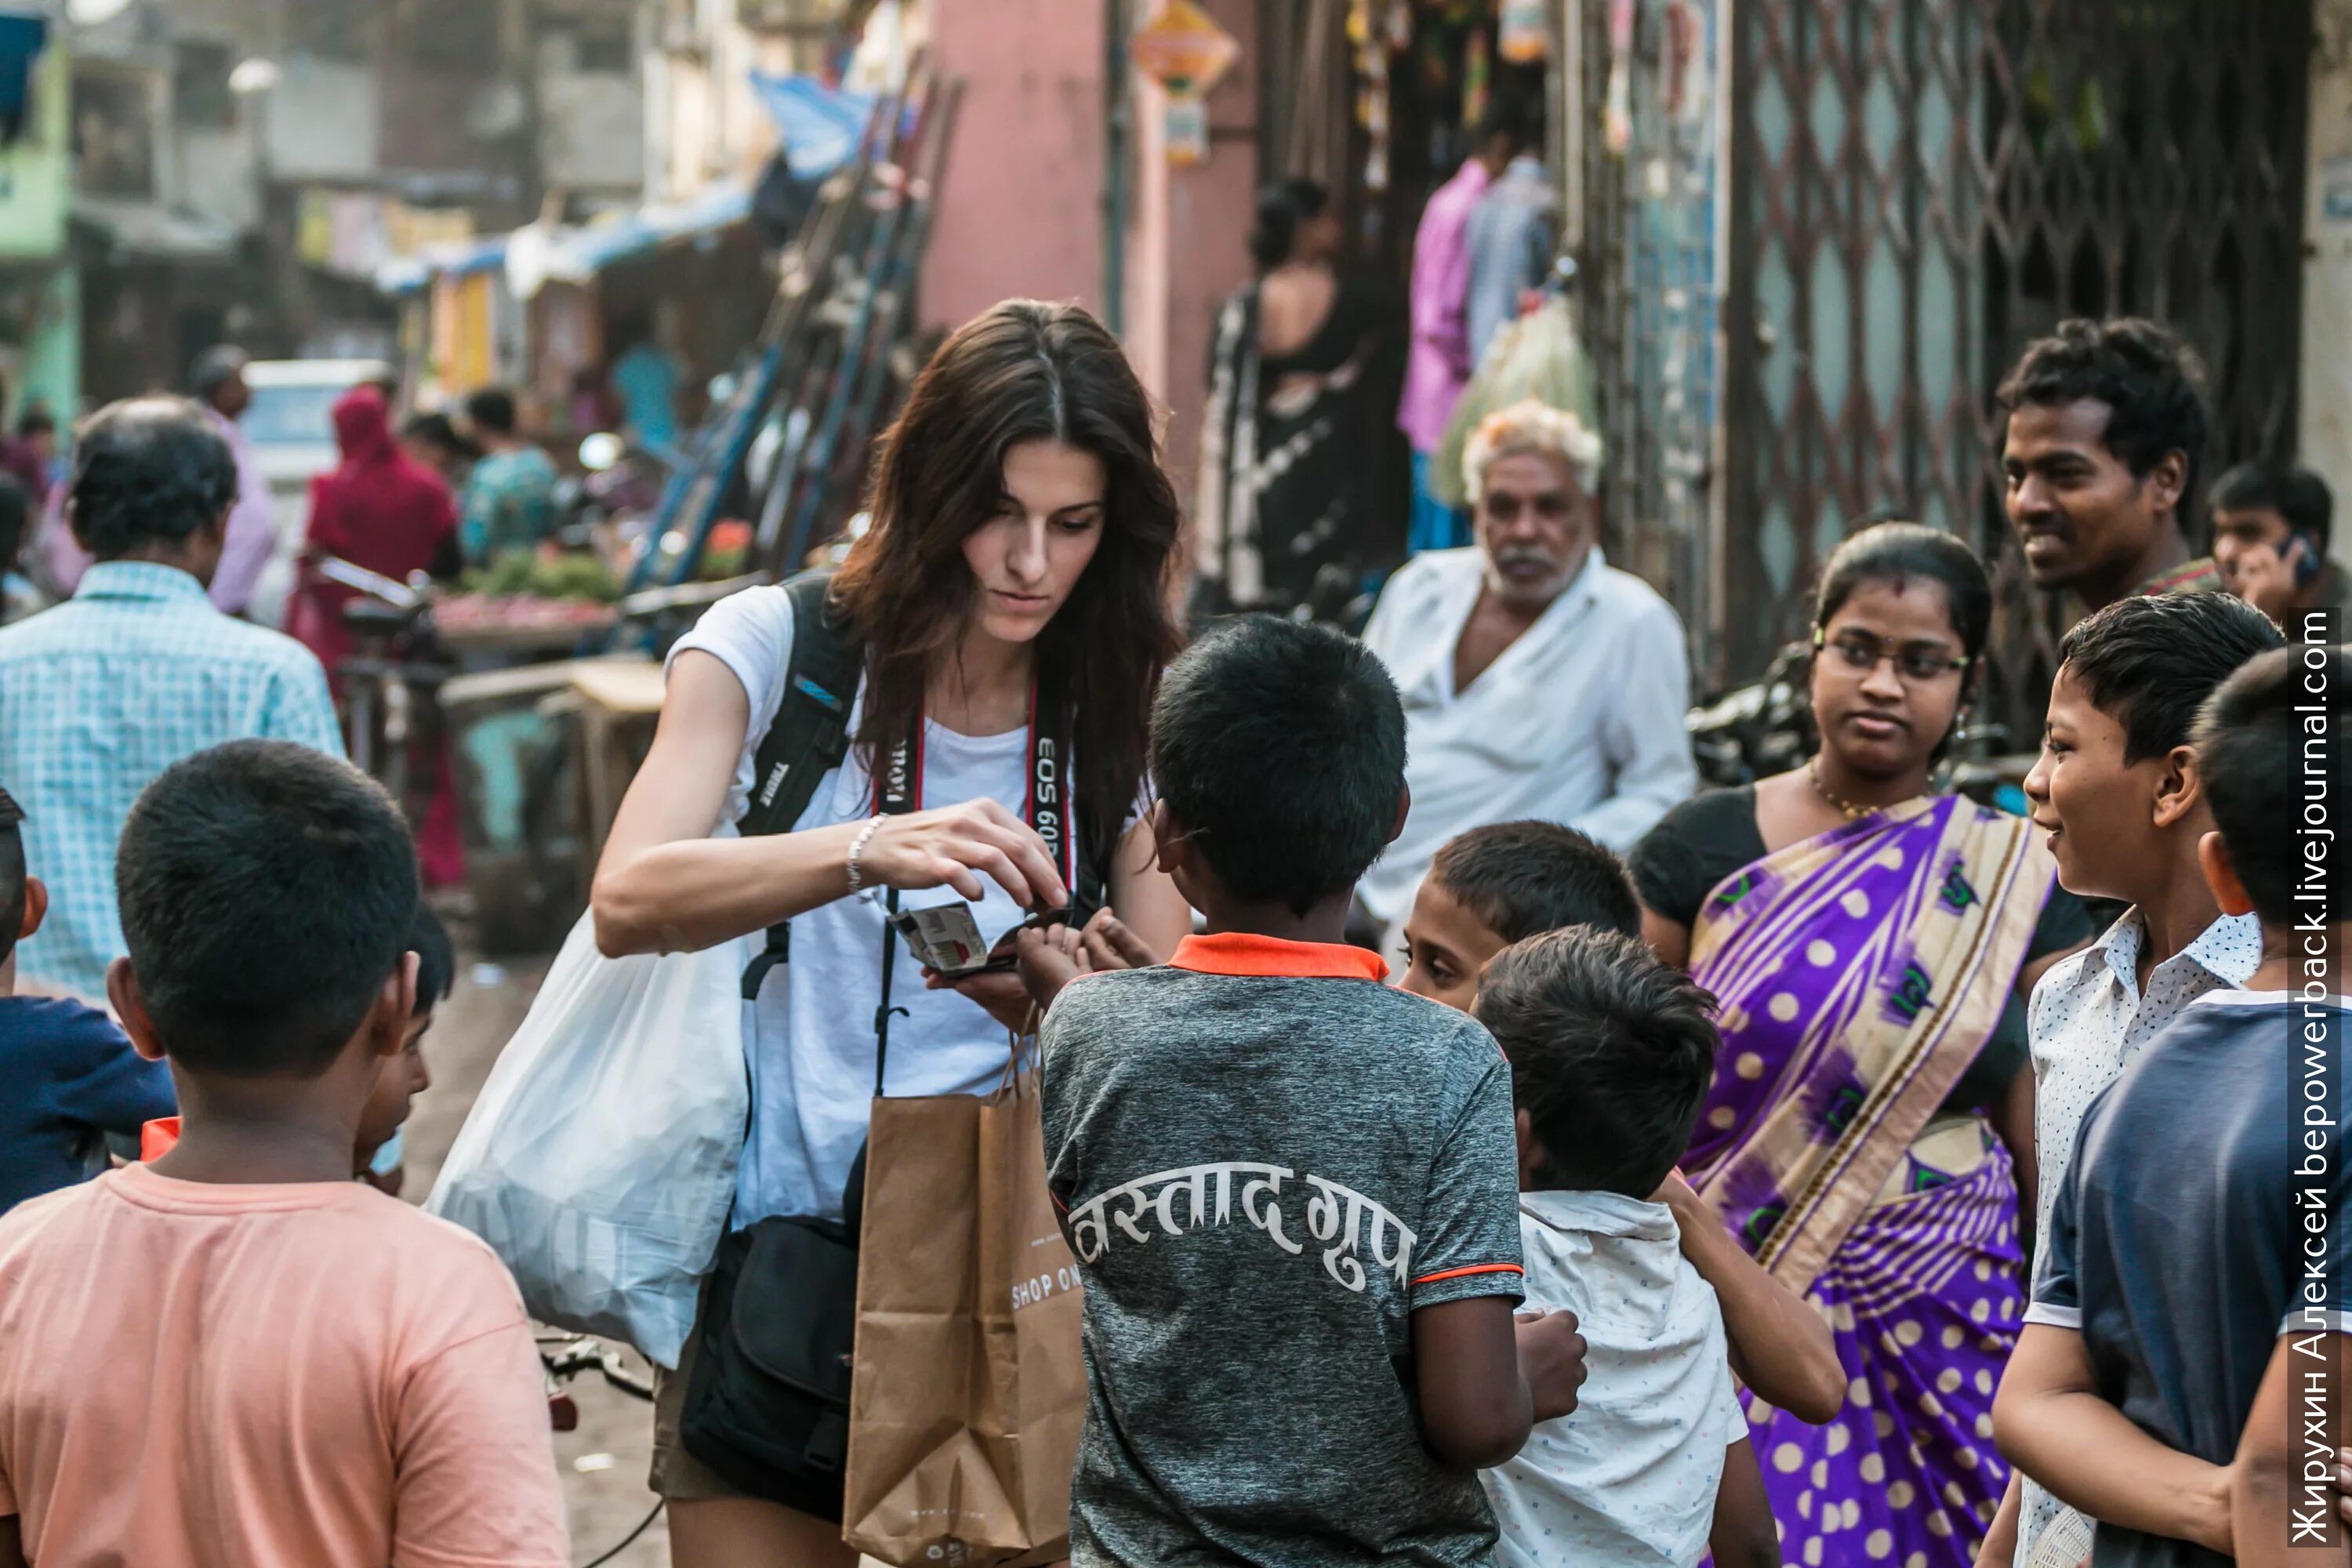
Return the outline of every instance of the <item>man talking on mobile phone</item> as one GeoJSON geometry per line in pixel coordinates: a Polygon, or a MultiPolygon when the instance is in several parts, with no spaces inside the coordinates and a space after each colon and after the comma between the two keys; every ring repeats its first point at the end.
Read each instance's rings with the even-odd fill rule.
{"type": "Polygon", "coordinates": [[[2311,609],[2330,609],[2341,615],[2352,602],[2352,577],[2328,557],[2333,502],[2326,482],[2310,470],[2271,462],[2250,462],[2231,469],[2216,483],[2212,496],[2212,557],[2230,591],[2285,626],[2311,609]]]}

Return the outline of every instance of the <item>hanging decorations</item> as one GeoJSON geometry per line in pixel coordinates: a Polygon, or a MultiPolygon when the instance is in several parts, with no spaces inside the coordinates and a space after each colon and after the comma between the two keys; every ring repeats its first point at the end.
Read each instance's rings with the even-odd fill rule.
{"type": "Polygon", "coordinates": [[[1664,113],[1685,132],[1696,135],[1704,131],[1712,89],[1706,24],[1689,0],[1671,0],[1665,9],[1665,64],[1664,113]]]}
{"type": "Polygon", "coordinates": [[[1545,0],[1502,0],[1499,17],[1497,50],[1503,61],[1521,66],[1544,64],[1549,58],[1550,41],[1545,0]]]}
{"type": "Polygon", "coordinates": [[[1632,144],[1633,133],[1630,77],[1635,17],[1634,0],[1612,0],[1608,21],[1609,65],[1603,108],[1603,145],[1610,154],[1621,158],[1626,155],[1632,144]]]}
{"type": "Polygon", "coordinates": [[[1363,180],[1368,192],[1381,193],[1389,188],[1391,162],[1391,58],[1408,47],[1412,37],[1412,19],[1408,0],[1349,0],[1347,28],[1358,79],[1357,120],[1367,134],[1369,144],[1363,180]]]}
{"type": "Polygon", "coordinates": [[[1460,123],[1465,131],[1474,129],[1482,122],[1487,110],[1493,84],[1493,66],[1486,33],[1482,30],[1470,32],[1465,44],[1462,68],[1462,107],[1460,123]]]}
{"type": "Polygon", "coordinates": [[[1240,56],[1240,45],[1192,0],[1163,0],[1152,16],[1134,36],[1129,46],[1129,59],[1138,71],[1158,83],[1168,96],[1163,123],[1168,157],[1172,165],[1186,166],[1204,162],[1209,152],[1205,96],[1240,56]]]}

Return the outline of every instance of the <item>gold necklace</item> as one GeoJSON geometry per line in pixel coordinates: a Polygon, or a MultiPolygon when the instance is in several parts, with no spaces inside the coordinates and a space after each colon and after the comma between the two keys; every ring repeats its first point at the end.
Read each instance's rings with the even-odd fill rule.
{"type": "Polygon", "coordinates": [[[1843,799],[1831,791],[1822,781],[1818,768],[1818,754],[1808,760],[1807,772],[1811,786],[1825,802],[1842,813],[1850,823],[1880,808],[1872,806],[1859,805],[1843,799]]]}

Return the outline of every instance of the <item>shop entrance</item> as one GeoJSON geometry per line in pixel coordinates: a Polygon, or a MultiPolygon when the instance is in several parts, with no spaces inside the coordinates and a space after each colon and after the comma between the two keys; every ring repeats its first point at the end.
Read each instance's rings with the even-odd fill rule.
{"type": "MultiPolygon", "coordinates": [[[[1417,224],[1430,195],[1454,174],[1471,150],[1474,127],[1495,94],[1508,92],[1539,107],[1549,124],[1540,146],[1554,147],[1559,128],[1558,72],[1544,62],[1511,63],[1503,57],[1534,42],[1547,62],[1559,52],[1542,20],[1554,6],[1523,6],[1490,0],[1258,0],[1258,165],[1262,182],[1296,176],[1313,180],[1328,190],[1349,241],[1348,265],[1382,291],[1400,365],[1409,324],[1408,292],[1417,224]],[[1531,38],[1505,37],[1507,27],[1526,25],[1505,11],[1532,15],[1538,24],[1531,38]]],[[[1402,559],[1409,492],[1405,443],[1397,436],[1376,459],[1399,478],[1382,490],[1397,503],[1381,515],[1376,565],[1386,567],[1402,559]]]]}

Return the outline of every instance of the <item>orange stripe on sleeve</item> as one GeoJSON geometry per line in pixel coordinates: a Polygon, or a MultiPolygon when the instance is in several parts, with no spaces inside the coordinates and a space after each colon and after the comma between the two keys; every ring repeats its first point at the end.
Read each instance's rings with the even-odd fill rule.
{"type": "Polygon", "coordinates": [[[1458,1278],[1486,1274],[1506,1273],[1525,1275],[1522,1266],[1498,1263],[1465,1267],[1436,1272],[1415,1279],[1412,1282],[1415,1286],[1458,1278]]]}

